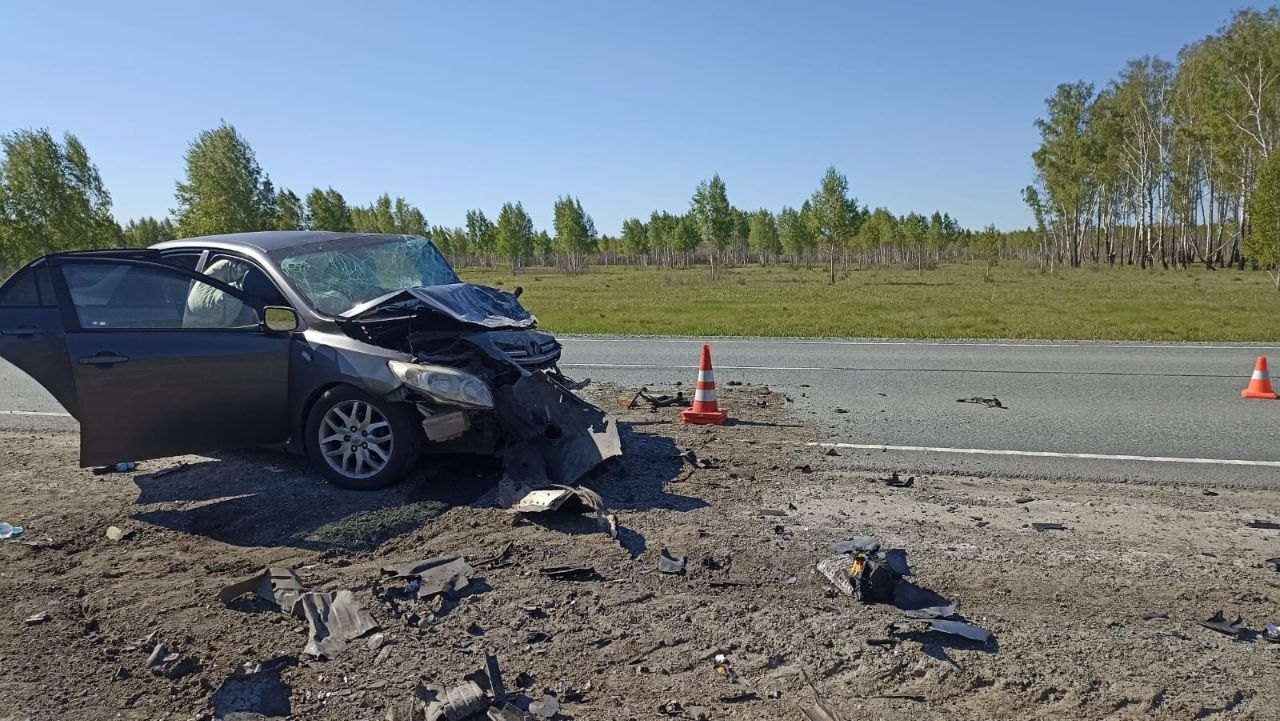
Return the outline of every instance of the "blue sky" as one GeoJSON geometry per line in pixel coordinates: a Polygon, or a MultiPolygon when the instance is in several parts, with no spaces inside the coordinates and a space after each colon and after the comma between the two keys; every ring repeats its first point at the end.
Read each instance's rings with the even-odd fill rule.
{"type": "Polygon", "coordinates": [[[313,185],[334,186],[352,202],[367,203],[384,190],[421,206],[432,224],[461,225],[466,208],[480,207],[493,217],[503,201],[521,200],[539,226],[550,225],[552,201],[560,194],[576,194],[603,232],[616,233],[623,219],[659,208],[683,213],[698,181],[720,172],[734,204],[745,208],[795,206],[811,193],[828,164],[841,169],[860,201],[900,212],[942,209],[973,228],[993,221],[1006,229],[1030,223],[1018,190],[1032,179],[1033,122],[1056,83],[1081,79],[1105,84],[1129,58],[1152,53],[1172,60],[1180,47],[1223,26],[1239,3],[1214,0],[1083,0],[1054,3],[981,0],[889,2],[450,2],[119,2],[0,0],[0,66],[6,69],[0,104],[0,132],[29,127],[73,132],[85,143],[112,192],[117,218],[167,214],[189,140],[225,118],[247,137],[275,183],[303,194],[313,185]]]}

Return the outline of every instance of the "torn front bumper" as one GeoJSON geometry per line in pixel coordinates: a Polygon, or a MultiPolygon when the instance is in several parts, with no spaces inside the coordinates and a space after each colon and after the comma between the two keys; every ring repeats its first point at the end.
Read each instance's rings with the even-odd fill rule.
{"type": "Polygon", "coordinates": [[[506,440],[503,452],[505,471],[504,485],[531,488],[551,483],[573,485],[596,466],[622,454],[616,419],[594,405],[580,398],[546,372],[536,371],[522,376],[515,383],[494,388],[495,413],[505,432],[506,440]]]}

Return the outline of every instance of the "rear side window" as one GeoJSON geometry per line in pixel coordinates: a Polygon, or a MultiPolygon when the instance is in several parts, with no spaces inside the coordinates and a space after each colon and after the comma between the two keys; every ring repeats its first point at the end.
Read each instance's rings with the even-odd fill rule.
{"type": "Polygon", "coordinates": [[[19,271],[0,287],[0,306],[50,307],[56,304],[47,266],[42,265],[35,267],[28,266],[19,271]]]}

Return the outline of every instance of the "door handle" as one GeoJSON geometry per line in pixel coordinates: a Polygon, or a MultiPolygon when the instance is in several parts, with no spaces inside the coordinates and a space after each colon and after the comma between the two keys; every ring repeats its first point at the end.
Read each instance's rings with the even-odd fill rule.
{"type": "Polygon", "coordinates": [[[31,337],[44,334],[43,329],[32,326],[18,326],[4,329],[0,332],[6,336],[31,337]]]}
{"type": "Polygon", "coordinates": [[[101,352],[93,356],[84,357],[78,358],[78,363],[84,365],[111,366],[117,364],[128,362],[130,358],[109,352],[101,352]]]}

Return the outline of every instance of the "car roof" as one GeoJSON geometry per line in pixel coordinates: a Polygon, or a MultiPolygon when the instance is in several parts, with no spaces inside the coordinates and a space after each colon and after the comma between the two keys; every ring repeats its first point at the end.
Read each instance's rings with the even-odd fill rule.
{"type": "Polygon", "coordinates": [[[238,247],[263,253],[270,253],[283,249],[308,245],[316,243],[354,238],[405,237],[400,235],[322,231],[266,231],[215,235],[187,238],[159,243],[151,247],[158,250],[173,248],[218,246],[224,248],[233,248],[238,247]]]}

